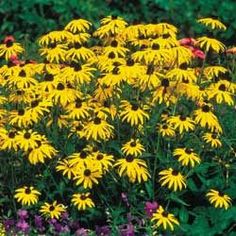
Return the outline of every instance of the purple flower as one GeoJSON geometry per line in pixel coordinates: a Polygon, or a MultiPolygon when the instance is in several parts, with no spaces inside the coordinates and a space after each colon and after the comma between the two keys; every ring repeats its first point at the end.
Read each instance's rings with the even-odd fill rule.
{"type": "Polygon", "coordinates": [[[103,226],[99,227],[101,226],[95,226],[95,231],[97,236],[109,236],[111,234],[109,226],[105,226],[107,225],[103,226]]]}
{"type": "Polygon", "coordinates": [[[16,226],[18,230],[23,232],[24,233],[28,233],[30,228],[29,224],[24,220],[21,220],[17,222],[16,226]]]}
{"type": "Polygon", "coordinates": [[[80,228],[80,224],[78,220],[77,221],[73,221],[69,224],[70,228],[76,231],[76,230],[80,228]]]}
{"type": "Polygon", "coordinates": [[[126,193],[122,192],[121,195],[121,197],[123,201],[129,209],[130,206],[129,201],[126,193]]]}
{"type": "Polygon", "coordinates": [[[88,233],[86,229],[82,228],[78,229],[75,233],[75,236],[88,236],[88,233]]]}
{"type": "Polygon", "coordinates": [[[145,208],[146,215],[150,218],[151,218],[153,214],[157,209],[159,205],[158,204],[156,201],[152,202],[148,202],[150,201],[146,202],[145,206],[144,210],[145,208]]]}
{"type": "Polygon", "coordinates": [[[20,220],[24,220],[28,218],[28,214],[27,210],[23,209],[21,209],[17,211],[17,214],[20,220]]]}
{"type": "Polygon", "coordinates": [[[123,236],[135,236],[134,228],[133,224],[129,223],[129,224],[122,225],[120,228],[120,235],[123,236]]]}
{"type": "Polygon", "coordinates": [[[15,223],[16,222],[12,219],[8,219],[4,221],[4,224],[3,222],[6,231],[10,231],[13,226],[15,223]]]}
{"type": "Polygon", "coordinates": [[[45,229],[45,227],[43,225],[43,220],[41,216],[37,215],[35,215],[34,218],[35,227],[39,232],[43,232],[45,229]]]}

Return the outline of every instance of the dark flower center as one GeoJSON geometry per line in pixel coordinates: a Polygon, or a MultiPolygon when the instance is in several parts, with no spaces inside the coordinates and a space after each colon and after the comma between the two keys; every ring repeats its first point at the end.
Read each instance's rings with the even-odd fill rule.
{"type": "Polygon", "coordinates": [[[149,75],[153,74],[155,69],[153,65],[149,65],[147,69],[146,74],[149,75]]]}
{"type": "Polygon", "coordinates": [[[133,140],[130,144],[131,147],[135,147],[136,146],[136,142],[134,141],[133,140]]]}
{"type": "Polygon", "coordinates": [[[213,134],[211,135],[212,139],[216,139],[217,138],[217,134],[213,134]]]}
{"type": "Polygon", "coordinates": [[[192,149],[188,148],[186,148],[185,151],[186,154],[191,154],[192,153],[192,149]]]}
{"type": "Polygon", "coordinates": [[[164,129],[168,129],[168,127],[165,123],[162,127],[164,129]]]}
{"type": "Polygon", "coordinates": [[[137,111],[139,108],[140,107],[136,104],[132,104],[131,110],[132,108],[133,111],[137,111]]]}
{"type": "Polygon", "coordinates": [[[87,169],[84,170],[84,175],[88,177],[89,176],[91,175],[91,170],[87,169]]]}
{"type": "Polygon", "coordinates": [[[19,95],[21,95],[25,92],[21,90],[17,90],[16,94],[19,95]]]}
{"type": "Polygon", "coordinates": [[[48,46],[51,46],[49,47],[53,49],[57,47],[55,46],[57,46],[55,42],[53,43],[52,43],[48,46]]]}
{"type": "Polygon", "coordinates": [[[25,140],[26,139],[30,139],[31,135],[29,132],[26,132],[24,135],[25,140]]]}
{"type": "Polygon", "coordinates": [[[116,75],[119,74],[119,69],[120,68],[116,67],[112,70],[112,74],[116,75]]]}
{"type": "Polygon", "coordinates": [[[36,140],[36,142],[38,146],[38,149],[42,144],[42,142],[40,140],[36,140]]]}
{"type": "Polygon", "coordinates": [[[18,111],[18,115],[21,116],[23,116],[25,113],[24,109],[19,109],[18,111]]]}
{"type": "Polygon", "coordinates": [[[163,79],[161,82],[161,86],[166,87],[170,86],[169,85],[169,80],[167,79],[163,79]]]}
{"type": "Polygon", "coordinates": [[[65,88],[65,87],[62,83],[58,83],[57,88],[57,90],[64,90],[65,88]]]}
{"type": "Polygon", "coordinates": [[[186,70],[188,66],[187,63],[182,63],[179,68],[183,70],[186,70]]]}
{"type": "Polygon", "coordinates": [[[53,81],[54,77],[52,74],[46,74],[44,78],[45,81],[53,81]]]}
{"type": "Polygon", "coordinates": [[[8,137],[12,139],[15,137],[15,132],[11,131],[10,133],[9,131],[8,137]]]}
{"type": "Polygon", "coordinates": [[[208,105],[204,105],[202,108],[202,111],[207,113],[208,112],[210,111],[210,107],[208,105]]]}
{"type": "Polygon", "coordinates": [[[162,214],[163,217],[168,217],[168,212],[166,211],[165,210],[162,214]]]}
{"type": "Polygon", "coordinates": [[[94,119],[94,124],[99,125],[97,124],[101,124],[101,119],[97,117],[94,119]]]}
{"type": "Polygon", "coordinates": [[[183,77],[182,82],[188,84],[189,82],[189,80],[185,78],[184,79],[183,77]]]}
{"type": "Polygon", "coordinates": [[[176,170],[172,170],[172,175],[174,176],[176,176],[180,173],[176,170]]]}
{"type": "Polygon", "coordinates": [[[76,131],[81,131],[83,129],[82,125],[78,125],[77,127],[76,125],[76,131]]]}
{"type": "Polygon", "coordinates": [[[88,154],[84,151],[81,151],[80,154],[80,158],[82,159],[86,159],[87,155],[88,154]]]}
{"type": "Polygon", "coordinates": [[[26,77],[26,72],[23,70],[21,70],[19,74],[20,77],[26,77]]]}
{"type": "Polygon", "coordinates": [[[134,156],[130,155],[129,154],[126,158],[126,161],[129,162],[133,162],[134,158],[134,156]]]}
{"type": "Polygon", "coordinates": [[[224,195],[224,193],[220,191],[219,191],[218,195],[221,197],[225,196],[224,195]]]}
{"type": "Polygon", "coordinates": [[[221,84],[218,89],[221,91],[226,91],[226,86],[223,84],[221,84]]]}
{"type": "Polygon", "coordinates": [[[71,65],[74,69],[75,72],[76,70],[76,72],[81,70],[82,68],[80,64],[73,62],[72,61],[71,65]]]}
{"type": "Polygon", "coordinates": [[[183,115],[181,115],[180,118],[181,121],[186,121],[186,117],[183,115]]]}
{"type": "Polygon", "coordinates": [[[139,38],[140,40],[144,40],[145,39],[145,35],[143,34],[139,34],[139,38]]]}
{"type": "Polygon", "coordinates": [[[115,40],[114,39],[111,43],[112,48],[113,47],[117,47],[118,46],[118,42],[115,40]]]}
{"type": "Polygon", "coordinates": [[[8,48],[12,46],[13,46],[13,41],[11,40],[7,40],[6,45],[7,49],[8,48]]]}
{"type": "Polygon", "coordinates": [[[132,59],[128,59],[126,63],[127,66],[133,66],[134,64],[134,60],[132,59]]]}
{"type": "Polygon", "coordinates": [[[169,38],[170,35],[167,33],[165,34],[164,34],[161,36],[165,39],[169,38]]]}
{"type": "Polygon", "coordinates": [[[54,206],[50,206],[49,208],[49,212],[50,210],[51,212],[55,210],[55,207],[54,206]]]}
{"type": "Polygon", "coordinates": [[[108,54],[108,58],[113,59],[115,58],[115,53],[113,52],[111,52],[108,54]]]}
{"type": "Polygon", "coordinates": [[[143,45],[145,44],[141,45],[140,50],[143,50],[147,48],[147,45],[143,45]]]}
{"type": "Polygon", "coordinates": [[[114,61],[113,66],[117,67],[121,65],[119,62],[115,62],[114,61]]]}
{"type": "Polygon", "coordinates": [[[105,100],[103,104],[103,106],[109,108],[111,106],[111,102],[107,100],[105,100]]]}
{"type": "Polygon", "coordinates": [[[31,192],[30,188],[28,186],[25,190],[25,194],[30,194],[31,192]]]}
{"type": "Polygon", "coordinates": [[[76,108],[81,108],[82,106],[82,101],[78,100],[77,102],[76,100],[76,108]]]}
{"type": "Polygon", "coordinates": [[[119,17],[115,15],[111,15],[111,19],[114,20],[115,20],[119,17]]]}
{"type": "Polygon", "coordinates": [[[102,160],[104,156],[102,155],[104,154],[98,154],[96,158],[98,160],[102,160]]]}
{"type": "Polygon", "coordinates": [[[33,108],[38,106],[39,102],[40,101],[36,100],[31,102],[31,107],[33,108]]]}
{"type": "Polygon", "coordinates": [[[80,198],[82,200],[86,200],[87,199],[86,195],[81,195],[80,198]]]}
{"type": "Polygon", "coordinates": [[[81,44],[77,42],[74,44],[74,48],[76,49],[80,49],[81,48],[81,44]]]}
{"type": "Polygon", "coordinates": [[[152,45],[152,49],[154,50],[156,50],[160,49],[160,48],[159,44],[155,43],[152,45]]]}

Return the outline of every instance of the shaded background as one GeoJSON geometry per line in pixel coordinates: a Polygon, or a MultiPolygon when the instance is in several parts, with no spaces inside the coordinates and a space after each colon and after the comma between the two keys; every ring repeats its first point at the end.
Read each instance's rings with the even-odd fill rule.
{"type": "Polygon", "coordinates": [[[195,19],[203,17],[213,16],[219,19],[228,26],[228,31],[217,35],[228,44],[236,44],[236,39],[235,35],[236,29],[236,0],[226,0],[222,1],[216,0],[152,0],[64,0],[1,0],[0,3],[0,41],[7,35],[12,34],[18,39],[26,38],[32,41],[40,35],[52,30],[62,29],[70,20],[80,17],[91,21],[97,26],[102,17],[112,14],[122,16],[130,23],[139,22],[148,23],[161,22],[166,21],[173,24],[178,27],[185,36],[193,36],[203,31],[202,28],[196,23],[195,19]]]}

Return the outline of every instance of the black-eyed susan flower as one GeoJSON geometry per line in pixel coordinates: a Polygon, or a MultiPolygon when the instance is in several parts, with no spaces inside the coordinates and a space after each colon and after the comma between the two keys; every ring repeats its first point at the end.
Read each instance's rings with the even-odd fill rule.
{"type": "Polygon", "coordinates": [[[88,21],[84,19],[76,19],[71,21],[65,26],[65,30],[66,30],[74,34],[78,34],[79,33],[88,31],[92,24],[88,21]]]}
{"type": "Polygon", "coordinates": [[[38,198],[41,193],[35,189],[31,185],[30,187],[26,186],[20,188],[15,190],[15,193],[14,198],[18,199],[17,200],[17,202],[19,202],[23,205],[27,205],[29,206],[37,203],[38,202],[38,198]]]}
{"type": "Polygon", "coordinates": [[[164,210],[162,206],[159,206],[156,211],[156,212],[153,213],[151,219],[152,222],[155,222],[154,227],[162,227],[165,229],[163,230],[170,229],[173,231],[175,226],[177,225],[177,226],[179,225],[179,221],[176,219],[174,215],[164,210]]]}
{"type": "Polygon", "coordinates": [[[161,135],[163,137],[167,137],[172,138],[170,137],[175,137],[176,134],[175,131],[172,126],[167,124],[168,123],[165,123],[161,124],[157,124],[157,130],[161,135]]]}
{"type": "Polygon", "coordinates": [[[196,45],[200,45],[198,46],[206,51],[206,52],[210,50],[210,49],[217,53],[223,52],[225,49],[225,45],[219,41],[213,38],[211,38],[204,36],[205,37],[201,37],[197,39],[196,45]]]}
{"type": "Polygon", "coordinates": [[[90,193],[77,193],[72,195],[72,199],[71,200],[72,204],[78,208],[78,210],[86,210],[88,208],[93,208],[95,205],[93,201],[90,197],[90,193]]]}
{"type": "Polygon", "coordinates": [[[33,123],[33,121],[29,111],[25,109],[17,109],[19,110],[14,110],[10,112],[9,120],[10,118],[9,124],[12,125],[22,128],[23,127],[27,127],[33,123]]]}
{"type": "Polygon", "coordinates": [[[187,69],[187,70],[179,68],[174,68],[176,69],[169,70],[166,75],[166,77],[171,79],[172,80],[180,81],[187,80],[190,82],[196,82],[197,80],[197,76],[195,75],[195,71],[191,68],[187,69]]]}
{"type": "Polygon", "coordinates": [[[214,29],[218,29],[225,30],[227,29],[225,25],[223,23],[216,19],[210,18],[203,18],[198,20],[197,21],[197,22],[209,27],[214,30],[214,29]]]}
{"type": "Polygon", "coordinates": [[[195,122],[189,117],[182,115],[178,115],[176,116],[172,116],[168,118],[167,123],[168,124],[172,126],[174,130],[178,130],[181,135],[184,132],[188,132],[194,130],[195,126],[195,122]]]}
{"type": "Polygon", "coordinates": [[[198,109],[194,111],[195,121],[198,125],[199,123],[201,127],[208,128],[213,132],[217,131],[218,132],[222,133],[222,129],[220,125],[217,116],[213,114],[211,110],[212,110],[211,106],[207,104],[203,104],[200,109],[198,109]]]}
{"type": "Polygon", "coordinates": [[[49,203],[45,202],[44,205],[41,206],[40,210],[39,210],[42,215],[43,215],[47,218],[49,218],[54,219],[52,218],[59,219],[61,215],[61,214],[65,212],[67,207],[62,204],[57,203],[57,201],[52,202],[54,203],[49,203]]]}
{"type": "Polygon", "coordinates": [[[136,126],[140,124],[143,125],[145,120],[145,119],[149,119],[149,114],[144,110],[143,110],[141,106],[136,103],[131,103],[125,100],[124,100],[122,101],[121,102],[121,106],[120,106],[122,110],[120,114],[122,121],[126,121],[132,125],[130,126],[136,126]]]}
{"type": "Polygon", "coordinates": [[[222,146],[222,144],[219,138],[219,134],[215,133],[205,133],[202,137],[204,141],[208,144],[210,144],[212,148],[217,148],[222,146]]]}
{"type": "Polygon", "coordinates": [[[58,161],[56,167],[56,171],[59,171],[63,173],[61,174],[69,179],[72,179],[76,174],[76,170],[75,165],[70,163],[67,159],[62,160],[58,161]]]}
{"type": "Polygon", "coordinates": [[[192,168],[193,167],[197,164],[199,164],[201,160],[199,156],[192,150],[194,149],[186,148],[178,148],[174,150],[173,154],[183,166],[188,166],[189,164],[192,168]]]}
{"type": "Polygon", "coordinates": [[[170,189],[173,189],[173,191],[181,190],[186,188],[186,181],[185,176],[184,176],[178,171],[171,168],[165,170],[163,170],[159,172],[160,177],[159,181],[161,184],[161,186],[166,186],[170,189]]]}
{"type": "Polygon", "coordinates": [[[100,168],[104,173],[108,171],[110,170],[108,169],[111,169],[113,165],[114,159],[113,155],[110,155],[105,153],[99,152],[94,152],[96,153],[92,153],[92,157],[94,164],[100,168]]]}
{"type": "Polygon", "coordinates": [[[90,188],[90,189],[92,188],[94,184],[98,184],[100,182],[98,181],[101,177],[102,179],[102,170],[97,166],[93,162],[89,163],[85,166],[86,165],[81,165],[80,167],[76,169],[76,174],[73,180],[75,180],[76,185],[82,185],[85,189],[90,188]]]}
{"type": "Polygon", "coordinates": [[[118,159],[114,165],[114,167],[118,167],[118,172],[120,176],[128,176],[129,180],[132,182],[138,181],[139,183],[143,181],[147,181],[150,176],[149,172],[148,171],[146,162],[143,160],[130,155],[129,155],[124,158],[118,159]]]}
{"type": "Polygon", "coordinates": [[[80,168],[80,166],[85,166],[90,163],[92,163],[92,157],[91,153],[87,151],[84,149],[80,151],[81,152],[70,154],[72,155],[68,156],[68,160],[70,164],[75,165],[76,168],[80,168]]]}
{"type": "Polygon", "coordinates": [[[87,140],[91,139],[96,141],[99,140],[107,140],[111,138],[113,134],[113,131],[114,127],[106,122],[106,121],[101,119],[97,117],[94,118],[94,119],[86,124],[84,128],[84,135],[87,140]]]}
{"type": "Polygon", "coordinates": [[[131,140],[124,144],[122,148],[121,149],[122,151],[126,156],[131,155],[135,157],[142,155],[142,154],[145,150],[144,146],[140,143],[139,139],[134,139],[132,138],[131,140]]]}
{"type": "Polygon", "coordinates": [[[225,74],[228,70],[225,67],[221,66],[208,66],[204,68],[203,73],[205,77],[209,80],[213,80],[212,79],[217,77],[221,74],[225,74]]]}
{"type": "Polygon", "coordinates": [[[37,140],[36,143],[37,143],[37,147],[33,148],[32,149],[29,153],[28,155],[28,159],[31,164],[35,165],[38,163],[44,163],[46,159],[51,159],[57,154],[57,150],[53,147],[52,147],[48,141],[44,140],[41,141],[37,140]]]}
{"type": "Polygon", "coordinates": [[[7,36],[4,40],[4,44],[0,44],[0,57],[4,57],[7,61],[8,60],[13,56],[19,55],[20,53],[24,52],[24,48],[22,47],[20,43],[16,43],[14,37],[10,36],[7,36]]]}
{"type": "Polygon", "coordinates": [[[49,47],[53,48],[54,45],[58,44],[63,43],[69,39],[70,39],[71,35],[71,33],[65,30],[60,30],[62,31],[52,31],[40,37],[38,41],[39,45],[45,47],[49,47]]]}
{"type": "Polygon", "coordinates": [[[38,142],[41,141],[42,141],[42,136],[40,135],[36,132],[32,130],[24,130],[22,131],[18,131],[16,139],[17,144],[19,147],[21,149],[26,152],[27,151],[31,150],[38,147],[38,142]]]}
{"type": "Polygon", "coordinates": [[[18,145],[17,146],[16,136],[17,132],[13,130],[7,131],[6,129],[2,128],[0,130],[0,149],[3,150],[12,150],[17,151],[18,145]]]}
{"type": "Polygon", "coordinates": [[[225,208],[226,211],[231,205],[231,203],[232,199],[226,194],[220,191],[214,190],[215,189],[210,189],[210,190],[206,195],[209,199],[210,203],[214,205],[215,208],[225,208]]]}

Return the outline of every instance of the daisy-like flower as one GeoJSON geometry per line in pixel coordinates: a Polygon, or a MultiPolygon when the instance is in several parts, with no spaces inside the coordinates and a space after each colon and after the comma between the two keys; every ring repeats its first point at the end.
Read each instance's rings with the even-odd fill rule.
{"type": "Polygon", "coordinates": [[[228,71],[225,67],[221,66],[207,66],[209,67],[205,67],[203,71],[204,76],[208,79],[210,80],[214,78],[220,76],[218,75],[223,74],[227,72],[228,71]]]}
{"type": "Polygon", "coordinates": [[[65,30],[66,30],[74,34],[78,34],[79,33],[88,31],[92,24],[88,21],[83,19],[76,19],[71,21],[65,26],[65,30]]]}
{"type": "Polygon", "coordinates": [[[66,159],[62,160],[61,160],[57,162],[56,171],[59,171],[63,173],[61,174],[69,179],[72,179],[76,174],[76,170],[75,165],[71,163],[66,159]]]}
{"type": "Polygon", "coordinates": [[[17,200],[17,202],[19,202],[23,205],[27,205],[29,206],[37,203],[38,202],[38,198],[41,193],[35,189],[31,186],[29,187],[25,186],[21,188],[15,190],[15,193],[14,198],[18,199],[17,200]]]}
{"type": "Polygon", "coordinates": [[[9,123],[10,125],[14,125],[23,128],[21,127],[26,127],[32,124],[33,122],[32,118],[29,111],[24,109],[19,109],[16,111],[11,111],[9,118],[10,119],[9,123]]]}
{"type": "Polygon", "coordinates": [[[70,39],[71,35],[71,33],[65,30],[61,30],[63,31],[52,31],[47,34],[40,37],[38,41],[39,45],[42,46],[46,47],[47,46],[52,48],[54,44],[55,45],[61,43],[63,43],[69,39],[70,39]]]}
{"type": "Polygon", "coordinates": [[[12,130],[8,131],[6,129],[2,128],[0,130],[0,150],[12,150],[17,151],[18,145],[17,147],[16,137],[17,132],[16,134],[16,132],[12,130]]]}
{"type": "Polygon", "coordinates": [[[204,18],[197,20],[197,22],[209,27],[214,30],[215,29],[225,30],[227,29],[225,25],[223,23],[216,19],[210,18],[204,18]]]}
{"type": "Polygon", "coordinates": [[[178,171],[171,168],[168,169],[160,171],[159,175],[161,176],[159,180],[159,181],[161,184],[161,186],[166,186],[166,184],[169,189],[173,189],[174,191],[181,190],[187,187],[186,184],[186,180],[184,176],[178,171]]]}
{"type": "Polygon", "coordinates": [[[54,201],[54,202],[50,204],[50,203],[45,202],[43,206],[42,205],[39,211],[47,218],[48,218],[55,219],[53,218],[59,219],[62,213],[64,213],[66,210],[66,206],[65,206],[62,204],[58,204],[57,201],[54,201]]]}
{"type": "Polygon", "coordinates": [[[170,138],[175,136],[176,135],[175,130],[171,127],[173,126],[166,124],[168,123],[165,123],[161,124],[157,124],[157,131],[160,133],[162,137],[168,137],[170,138]]]}
{"type": "Polygon", "coordinates": [[[78,210],[84,210],[88,208],[92,208],[96,206],[95,205],[93,201],[90,197],[90,193],[75,193],[77,194],[73,194],[72,197],[71,201],[74,206],[77,206],[78,210]]]}
{"type": "Polygon", "coordinates": [[[211,145],[212,148],[217,148],[222,146],[222,144],[219,138],[219,134],[215,133],[205,133],[203,136],[203,140],[207,143],[211,145]]]}
{"type": "Polygon", "coordinates": [[[213,132],[216,131],[222,133],[222,129],[218,121],[218,118],[211,112],[211,108],[210,105],[206,104],[203,104],[201,108],[194,111],[195,118],[195,122],[199,124],[200,124],[201,127],[208,128],[213,132]]]}
{"type": "Polygon", "coordinates": [[[188,166],[189,164],[192,168],[193,167],[197,164],[199,164],[201,160],[197,154],[193,152],[193,149],[187,148],[178,148],[174,150],[173,154],[183,166],[188,166]]]}
{"type": "Polygon", "coordinates": [[[139,139],[134,139],[132,138],[131,140],[124,144],[122,148],[121,149],[123,153],[127,156],[129,155],[133,155],[135,157],[142,155],[142,154],[145,150],[144,146],[140,143],[139,139]]]}
{"type": "Polygon", "coordinates": [[[149,172],[148,171],[146,162],[144,160],[133,157],[135,156],[128,155],[126,158],[118,159],[114,165],[114,167],[118,167],[118,172],[120,176],[125,176],[127,175],[131,182],[135,182],[137,179],[139,183],[143,181],[147,181],[150,176],[149,172]]]}
{"type": "Polygon", "coordinates": [[[185,70],[180,68],[176,68],[171,70],[166,74],[166,77],[171,79],[173,80],[180,81],[187,80],[191,82],[196,82],[197,80],[197,78],[193,69],[189,69],[185,70]]]}
{"type": "Polygon", "coordinates": [[[16,43],[14,37],[10,36],[7,36],[4,40],[4,44],[0,44],[0,57],[4,57],[7,61],[8,60],[13,56],[15,56],[23,52],[24,52],[24,48],[22,47],[20,43],[16,43]]]}
{"type": "Polygon", "coordinates": [[[223,52],[225,49],[225,45],[219,41],[213,38],[211,38],[204,36],[205,37],[201,37],[197,39],[196,45],[200,45],[198,46],[206,51],[206,52],[210,50],[211,48],[214,52],[218,53],[223,52]]]}
{"type": "Polygon", "coordinates": [[[152,222],[155,222],[155,226],[158,227],[163,227],[164,229],[165,230],[169,228],[170,229],[173,231],[174,230],[174,226],[177,225],[177,226],[179,225],[179,221],[176,219],[174,215],[164,210],[162,206],[161,205],[157,208],[156,212],[153,213],[151,219],[152,222]]]}
{"type": "Polygon", "coordinates": [[[27,151],[31,150],[38,147],[38,142],[43,140],[41,135],[40,135],[32,130],[22,130],[24,131],[19,131],[16,138],[17,146],[18,144],[19,148],[26,152],[27,151]]]}
{"type": "Polygon", "coordinates": [[[84,126],[84,133],[85,137],[87,140],[92,139],[96,141],[99,140],[107,140],[112,137],[114,127],[106,122],[106,121],[101,119],[97,117],[94,118],[94,119],[84,126]]]}
{"type": "Polygon", "coordinates": [[[132,125],[130,126],[136,126],[140,124],[143,125],[145,120],[145,119],[149,119],[149,116],[147,112],[142,109],[141,108],[138,104],[131,104],[130,102],[126,101],[121,101],[121,107],[122,111],[121,111],[120,115],[122,119],[122,121],[126,121],[132,125]]]}
{"type": "Polygon", "coordinates": [[[231,205],[231,203],[232,199],[226,194],[220,191],[214,190],[215,189],[210,189],[210,190],[206,195],[209,199],[210,203],[214,205],[215,208],[225,208],[226,211],[231,205]]]}
{"type": "Polygon", "coordinates": [[[88,163],[86,166],[84,165],[79,168],[76,169],[76,174],[74,178],[72,178],[76,181],[76,185],[82,185],[85,189],[89,188],[91,189],[94,184],[98,184],[99,183],[98,178],[99,180],[102,176],[102,172],[100,168],[94,165],[96,164],[93,163],[88,163]]]}
{"type": "Polygon", "coordinates": [[[195,126],[195,122],[189,117],[187,117],[183,115],[179,115],[177,116],[170,116],[172,117],[168,118],[167,123],[168,124],[172,126],[174,130],[178,130],[180,133],[181,135],[184,132],[186,132],[194,130],[195,126]]]}
{"type": "Polygon", "coordinates": [[[104,153],[98,152],[94,152],[96,153],[92,153],[92,157],[94,164],[100,168],[104,173],[106,172],[113,166],[114,158],[112,155],[109,155],[104,153]]]}

